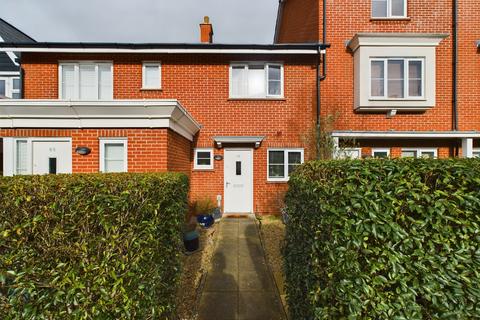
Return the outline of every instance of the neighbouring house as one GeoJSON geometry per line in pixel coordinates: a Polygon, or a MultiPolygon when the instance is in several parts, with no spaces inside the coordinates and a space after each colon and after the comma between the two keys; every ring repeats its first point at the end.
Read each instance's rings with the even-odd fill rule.
{"type": "Polygon", "coordinates": [[[192,200],[209,198],[220,203],[226,213],[254,212],[258,214],[277,213],[281,194],[286,190],[289,173],[311,155],[304,139],[314,125],[316,108],[316,71],[319,52],[319,44],[278,44],[266,45],[213,43],[213,27],[206,18],[201,25],[201,43],[192,44],[80,43],[0,43],[1,50],[21,52],[25,100],[0,100],[0,136],[3,141],[4,175],[67,173],[180,171],[190,175],[192,200]]]}
{"type": "Polygon", "coordinates": [[[450,157],[455,156],[480,157],[480,116],[478,112],[480,97],[480,13],[478,1],[462,0],[361,0],[339,1],[305,0],[280,0],[275,37],[275,43],[322,42],[331,44],[324,59],[327,67],[325,80],[321,81],[321,116],[331,115],[336,119],[332,134],[341,147],[340,156],[361,157],[450,157]]]}
{"type": "MultiPolygon", "coordinates": [[[[20,54],[17,52],[5,51],[0,53],[0,99],[19,99],[22,97],[22,93],[20,61],[20,54]]],[[[4,20],[0,18],[0,42],[16,42],[20,43],[25,42],[35,42],[35,40],[30,37],[4,20]]],[[[0,176],[3,171],[3,148],[1,138],[0,140],[0,176]]]]}

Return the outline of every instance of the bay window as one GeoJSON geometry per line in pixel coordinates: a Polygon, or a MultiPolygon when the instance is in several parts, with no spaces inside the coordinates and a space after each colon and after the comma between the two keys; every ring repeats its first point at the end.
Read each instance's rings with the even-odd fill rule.
{"type": "Polygon", "coordinates": [[[290,174],[300,165],[304,162],[304,153],[303,149],[269,149],[268,152],[268,181],[288,181],[290,174]]]}
{"type": "Polygon", "coordinates": [[[256,63],[240,63],[232,64],[230,68],[230,98],[274,98],[283,97],[283,65],[279,64],[254,62],[256,63]]]}
{"type": "Polygon", "coordinates": [[[112,63],[76,62],[70,62],[68,63],[61,63],[59,72],[60,78],[60,99],[69,100],[67,99],[78,100],[113,100],[113,68],[112,63]]]}
{"type": "Polygon", "coordinates": [[[372,58],[370,65],[370,93],[371,99],[422,99],[424,95],[423,82],[424,84],[424,60],[420,58],[372,58]]]}

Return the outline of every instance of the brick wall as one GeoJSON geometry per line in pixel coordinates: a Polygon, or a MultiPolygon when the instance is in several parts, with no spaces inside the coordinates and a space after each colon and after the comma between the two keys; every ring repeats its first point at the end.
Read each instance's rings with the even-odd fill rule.
{"type": "MultiPolygon", "coordinates": [[[[305,56],[294,56],[196,55],[178,54],[160,55],[106,54],[37,54],[25,53],[22,57],[22,63],[25,73],[25,98],[30,99],[58,99],[58,61],[79,60],[103,60],[114,61],[114,99],[178,99],[181,103],[202,126],[192,147],[214,148],[213,136],[229,136],[242,135],[266,137],[260,149],[254,151],[254,200],[256,212],[265,213],[278,213],[276,192],[286,190],[286,183],[271,184],[267,182],[267,147],[304,147],[303,138],[314,124],[315,118],[315,57],[305,56]],[[229,99],[229,66],[231,61],[254,61],[252,60],[284,62],[285,99],[273,100],[251,100],[229,99]],[[141,90],[142,82],[142,61],[162,61],[162,90],[141,90]]],[[[173,133],[161,137],[152,132],[151,139],[146,144],[158,144],[157,148],[165,148],[164,142],[168,144],[168,161],[157,158],[158,154],[149,154],[150,159],[130,158],[135,156],[129,152],[129,166],[139,162],[141,169],[152,167],[187,172],[187,141],[181,138],[172,145],[173,133]]],[[[191,200],[207,197],[215,199],[217,195],[223,195],[223,161],[215,161],[215,168],[211,171],[193,171],[193,154],[189,153],[188,169],[191,173],[191,200]]],[[[92,152],[92,170],[99,167],[92,152]]],[[[223,150],[215,150],[215,154],[223,154],[223,150]]],[[[142,134],[146,139],[149,133],[142,134]]],[[[139,130],[132,130],[133,135],[139,130]]]]}
{"type": "MultiPolygon", "coordinates": [[[[387,131],[391,130],[406,131],[452,131],[452,36],[444,40],[437,49],[436,76],[436,107],[423,113],[401,113],[390,119],[384,114],[357,113],[353,111],[354,99],[353,55],[345,46],[345,42],[360,32],[445,33],[452,34],[452,0],[408,0],[408,19],[386,21],[371,19],[371,1],[359,0],[349,1],[327,1],[328,28],[327,33],[327,43],[331,43],[331,47],[328,51],[328,67],[327,80],[322,83],[322,115],[333,114],[339,116],[334,128],[338,130],[371,131],[387,131]]],[[[474,41],[480,39],[480,10],[478,10],[478,0],[459,0],[459,81],[458,88],[459,130],[480,130],[480,115],[477,110],[480,99],[480,52],[474,47],[474,41]]],[[[302,15],[308,15],[312,9],[319,12],[320,18],[316,30],[309,33],[312,39],[322,33],[322,1],[306,6],[300,5],[300,0],[288,0],[285,17],[297,17],[283,19],[279,42],[302,42],[307,36],[303,35],[296,37],[294,32],[302,22],[302,15]]],[[[304,28],[302,32],[308,32],[309,28],[304,28]]],[[[448,150],[444,154],[451,154],[448,150]]]]}
{"type": "Polygon", "coordinates": [[[320,1],[318,0],[285,0],[283,6],[283,13],[281,19],[281,24],[279,27],[279,42],[291,43],[319,42],[319,21],[320,15],[318,10],[320,1]]]}
{"type": "Polygon", "coordinates": [[[192,143],[188,140],[182,136],[172,130],[168,130],[168,134],[167,138],[168,144],[168,152],[167,165],[168,171],[182,172],[190,176],[191,171],[192,151],[192,143]]]}

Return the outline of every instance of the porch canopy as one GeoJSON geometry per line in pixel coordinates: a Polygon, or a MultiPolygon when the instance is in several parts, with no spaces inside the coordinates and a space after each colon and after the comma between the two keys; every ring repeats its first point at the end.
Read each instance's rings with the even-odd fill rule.
{"type": "Polygon", "coordinates": [[[59,100],[6,100],[0,100],[0,129],[17,128],[68,128],[72,129],[81,128],[169,128],[192,142],[196,133],[200,130],[200,126],[177,100],[126,100],[104,101],[81,101],[59,100]]]}
{"type": "Polygon", "coordinates": [[[213,139],[215,143],[218,148],[222,148],[223,144],[254,144],[255,148],[259,148],[261,144],[265,137],[263,136],[214,136],[213,139]]]}

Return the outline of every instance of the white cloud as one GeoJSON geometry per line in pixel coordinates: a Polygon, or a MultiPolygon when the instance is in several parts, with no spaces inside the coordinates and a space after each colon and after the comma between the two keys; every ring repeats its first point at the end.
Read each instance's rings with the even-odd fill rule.
{"type": "Polygon", "coordinates": [[[38,41],[66,41],[137,42],[199,42],[199,25],[205,15],[209,15],[214,27],[214,42],[219,43],[271,43],[273,38],[278,0],[2,0],[2,17],[38,41]]]}

